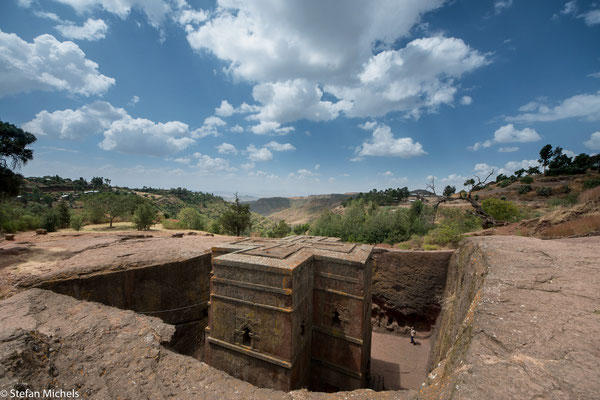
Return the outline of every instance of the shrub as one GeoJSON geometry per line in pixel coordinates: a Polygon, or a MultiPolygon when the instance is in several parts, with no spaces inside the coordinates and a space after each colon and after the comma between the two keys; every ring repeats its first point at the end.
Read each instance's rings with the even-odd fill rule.
{"type": "Polygon", "coordinates": [[[60,225],[60,217],[59,213],[55,210],[50,210],[44,214],[41,219],[41,227],[49,232],[55,232],[60,225]]]}
{"type": "Polygon", "coordinates": [[[219,234],[222,232],[222,228],[218,220],[214,220],[210,223],[209,227],[209,231],[212,233],[219,234]]]}
{"type": "Polygon", "coordinates": [[[520,194],[525,194],[531,191],[532,191],[532,187],[528,184],[525,184],[520,186],[518,192],[520,194]]]}
{"type": "Polygon", "coordinates": [[[84,225],[84,221],[81,215],[74,215],[70,217],[70,226],[73,230],[77,231],[80,231],[84,225]]]}
{"type": "Polygon", "coordinates": [[[295,225],[292,229],[293,233],[297,235],[304,235],[310,228],[310,224],[308,223],[303,224],[295,225]]]}
{"type": "Polygon", "coordinates": [[[586,180],[583,184],[583,188],[586,189],[591,189],[600,186],[600,178],[593,178],[586,180]]]}
{"type": "Polygon", "coordinates": [[[286,236],[292,231],[291,227],[287,224],[285,220],[280,220],[275,226],[269,233],[268,237],[281,238],[286,236]]]}
{"type": "Polygon", "coordinates": [[[577,195],[573,194],[570,194],[563,198],[553,198],[548,201],[548,205],[553,206],[561,206],[568,207],[573,205],[577,203],[577,195]]]}
{"type": "Polygon", "coordinates": [[[520,182],[524,184],[529,184],[533,183],[534,179],[530,176],[525,176],[520,179],[520,182]]]}
{"type": "Polygon", "coordinates": [[[69,207],[65,201],[60,201],[57,206],[57,210],[59,217],[59,226],[60,228],[64,228],[69,227],[71,215],[70,217],[69,207]]]}
{"type": "Polygon", "coordinates": [[[195,230],[204,230],[206,223],[204,216],[200,212],[195,209],[191,207],[186,207],[188,208],[184,208],[179,212],[177,217],[184,228],[195,230]]]}
{"type": "Polygon", "coordinates": [[[500,188],[504,188],[510,185],[513,182],[509,179],[504,179],[499,184],[499,186],[500,188]]]}
{"type": "Polygon", "coordinates": [[[150,226],[154,224],[157,218],[157,214],[155,209],[151,205],[146,203],[141,203],[136,209],[133,216],[133,220],[135,227],[139,230],[149,230],[150,226]]]}
{"type": "Polygon", "coordinates": [[[489,214],[497,220],[502,221],[514,221],[518,219],[520,214],[518,209],[516,205],[509,201],[493,198],[488,198],[482,202],[482,207],[485,212],[489,214]]]}
{"type": "Polygon", "coordinates": [[[553,192],[552,188],[548,187],[540,187],[536,189],[537,194],[540,196],[546,197],[551,196],[553,192]]]}
{"type": "Polygon", "coordinates": [[[179,229],[183,229],[184,227],[179,220],[173,219],[162,219],[161,223],[164,229],[175,230],[179,229]]]}

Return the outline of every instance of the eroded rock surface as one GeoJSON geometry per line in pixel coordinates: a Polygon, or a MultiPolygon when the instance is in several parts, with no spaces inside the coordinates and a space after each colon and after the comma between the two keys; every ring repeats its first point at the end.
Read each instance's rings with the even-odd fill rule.
{"type": "Polygon", "coordinates": [[[81,398],[104,399],[162,399],[166,398],[189,399],[289,399],[407,399],[415,392],[392,392],[378,393],[368,390],[328,394],[299,391],[287,393],[258,388],[229,376],[195,359],[172,352],[161,345],[169,341],[175,329],[158,319],[90,302],[81,301],[41,289],[29,289],[0,302],[0,391],[13,389],[39,391],[50,389],[77,390],[81,398]]]}
{"type": "Polygon", "coordinates": [[[234,238],[226,236],[217,236],[211,237],[186,235],[180,238],[172,238],[170,232],[155,232],[138,234],[130,232],[120,233],[80,233],[54,233],[39,237],[33,233],[20,233],[15,237],[15,241],[0,241],[0,299],[5,298],[24,288],[33,287],[43,282],[89,276],[100,273],[171,263],[188,260],[210,252],[211,247],[224,242],[229,242],[234,238]]]}
{"type": "Polygon", "coordinates": [[[438,328],[439,335],[433,357],[436,368],[430,375],[429,384],[420,394],[421,398],[466,399],[597,399],[600,395],[600,237],[544,241],[532,238],[499,236],[483,238],[471,238],[465,241],[453,257],[448,274],[448,285],[445,292],[444,307],[438,328]]]}

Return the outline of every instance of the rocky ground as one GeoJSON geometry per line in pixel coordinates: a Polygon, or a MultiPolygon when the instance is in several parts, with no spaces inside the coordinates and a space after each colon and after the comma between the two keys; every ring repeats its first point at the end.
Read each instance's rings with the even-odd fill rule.
{"type": "Polygon", "coordinates": [[[548,240],[510,236],[475,237],[466,239],[452,257],[440,315],[431,343],[434,368],[421,391],[375,392],[368,390],[327,394],[298,391],[286,393],[257,388],[228,376],[193,358],[173,352],[164,346],[173,335],[173,327],[154,318],[29,287],[47,279],[99,273],[109,270],[166,263],[203,254],[212,246],[232,238],[188,236],[175,239],[166,231],[151,238],[114,234],[52,234],[45,236],[19,234],[13,242],[0,242],[0,338],[0,390],[75,389],[84,398],[107,399],[171,398],[186,399],[244,398],[249,399],[394,399],[598,399],[600,391],[600,237],[548,240]]]}
{"type": "Polygon", "coordinates": [[[220,243],[229,242],[234,238],[227,236],[206,236],[185,234],[181,237],[173,237],[174,231],[154,231],[150,232],[104,233],[52,233],[45,235],[37,235],[33,232],[16,234],[14,242],[0,239],[0,299],[5,298],[25,288],[32,287],[41,282],[78,276],[83,276],[127,268],[134,268],[185,260],[207,253],[214,246],[220,243]]]}
{"type": "Polygon", "coordinates": [[[509,236],[468,238],[456,252],[451,262],[444,306],[439,324],[439,335],[434,354],[434,369],[429,376],[428,386],[422,390],[419,397],[437,399],[599,399],[600,393],[600,237],[553,240],[546,240],[509,236]]]}

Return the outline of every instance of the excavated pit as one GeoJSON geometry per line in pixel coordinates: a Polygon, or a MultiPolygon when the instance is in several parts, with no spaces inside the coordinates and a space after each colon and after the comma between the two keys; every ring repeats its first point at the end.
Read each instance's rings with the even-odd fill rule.
{"type": "MultiPolygon", "coordinates": [[[[423,252],[419,251],[398,251],[376,248],[372,255],[372,318],[373,336],[371,358],[370,388],[377,391],[413,389],[417,391],[428,374],[432,333],[441,308],[441,300],[445,285],[448,265],[452,251],[423,252]],[[417,330],[416,345],[410,344],[409,335],[411,325],[417,330]]],[[[91,301],[159,318],[164,322],[175,326],[175,332],[170,342],[166,346],[177,352],[204,361],[205,329],[208,323],[211,263],[211,253],[207,253],[176,262],[129,268],[125,265],[118,270],[65,279],[56,279],[39,283],[34,286],[85,301],[91,301]]]]}

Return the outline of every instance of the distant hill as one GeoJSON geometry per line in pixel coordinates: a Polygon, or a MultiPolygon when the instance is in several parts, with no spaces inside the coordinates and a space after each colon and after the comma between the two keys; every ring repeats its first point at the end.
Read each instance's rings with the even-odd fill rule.
{"type": "Polygon", "coordinates": [[[314,195],[302,197],[293,197],[287,198],[281,197],[263,198],[249,203],[252,211],[275,220],[284,220],[289,224],[294,225],[309,222],[313,220],[326,210],[332,210],[340,206],[344,200],[348,199],[353,195],[349,194],[328,194],[324,195],[314,195]]]}

